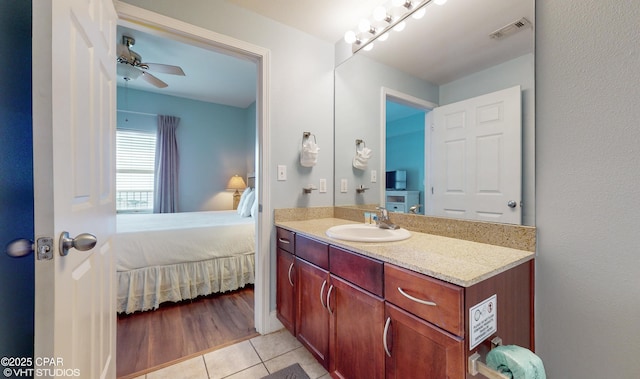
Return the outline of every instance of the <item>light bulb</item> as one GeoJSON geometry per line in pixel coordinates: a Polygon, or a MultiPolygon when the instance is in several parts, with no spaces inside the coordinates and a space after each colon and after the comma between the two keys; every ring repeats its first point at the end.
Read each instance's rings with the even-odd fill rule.
{"type": "Polygon", "coordinates": [[[394,26],[393,29],[394,30],[398,32],[400,32],[405,29],[406,25],[405,21],[401,21],[401,22],[394,26]]]}
{"type": "Polygon", "coordinates": [[[360,31],[365,32],[369,32],[371,28],[371,24],[369,20],[365,19],[362,19],[359,23],[358,27],[360,31]]]}
{"type": "Polygon", "coordinates": [[[362,49],[365,51],[369,51],[373,49],[374,44],[372,43],[371,43],[367,45],[362,49]]]}
{"type": "Polygon", "coordinates": [[[386,19],[387,17],[387,11],[385,7],[381,6],[375,8],[373,14],[373,16],[374,20],[378,21],[382,21],[386,19]]]}
{"type": "Polygon", "coordinates": [[[346,32],[344,38],[345,42],[349,44],[352,44],[357,40],[355,32],[354,32],[350,30],[346,32]]]}
{"type": "Polygon", "coordinates": [[[426,10],[423,6],[423,8],[421,8],[417,11],[412,14],[412,17],[415,19],[421,19],[426,14],[426,10]]]}
{"type": "Polygon", "coordinates": [[[446,3],[448,1],[446,0],[435,0],[434,3],[438,5],[442,5],[446,3]]]}
{"type": "Polygon", "coordinates": [[[403,6],[405,4],[405,0],[392,0],[392,5],[396,7],[401,6],[403,6]]]}
{"type": "Polygon", "coordinates": [[[389,35],[389,33],[387,32],[383,34],[378,37],[378,41],[386,41],[388,39],[389,35]]]}

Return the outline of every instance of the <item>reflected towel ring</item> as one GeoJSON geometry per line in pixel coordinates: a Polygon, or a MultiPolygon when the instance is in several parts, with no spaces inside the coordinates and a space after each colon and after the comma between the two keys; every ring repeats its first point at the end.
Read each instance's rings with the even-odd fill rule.
{"type": "Polygon", "coordinates": [[[302,144],[304,147],[304,141],[310,137],[313,136],[314,142],[315,143],[317,144],[316,136],[313,134],[309,132],[303,132],[302,144]]]}

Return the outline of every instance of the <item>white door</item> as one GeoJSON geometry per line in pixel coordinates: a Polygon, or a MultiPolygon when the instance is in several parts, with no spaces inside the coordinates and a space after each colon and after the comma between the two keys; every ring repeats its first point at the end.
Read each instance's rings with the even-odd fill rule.
{"type": "MultiPolygon", "coordinates": [[[[115,67],[115,40],[116,14],[111,0],[58,0],[33,2],[33,93],[35,232],[36,239],[49,236],[53,239],[52,260],[36,259],[34,377],[115,378],[115,335],[116,320],[114,288],[115,269],[111,236],[115,229],[114,183],[115,99],[116,84],[115,67]],[[75,237],[85,232],[97,236],[97,244],[85,252],[72,247],[66,256],[59,254],[59,238],[64,231],[75,237]]],[[[38,244],[36,254],[43,248],[38,244]]]]}
{"type": "Polygon", "coordinates": [[[434,215],[495,222],[521,224],[521,91],[519,85],[510,88],[433,109],[434,121],[432,132],[432,200],[434,215]]]}

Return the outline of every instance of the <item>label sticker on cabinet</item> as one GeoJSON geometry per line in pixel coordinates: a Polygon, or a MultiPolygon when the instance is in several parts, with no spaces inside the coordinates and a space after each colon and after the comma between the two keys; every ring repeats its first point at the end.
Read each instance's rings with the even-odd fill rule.
{"type": "Polygon", "coordinates": [[[482,342],[497,331],[497,295],[494,295],[472,307],[469,310],[469,327],[470,337],[469,342],[470,350],[472,350],[482,342]]]}

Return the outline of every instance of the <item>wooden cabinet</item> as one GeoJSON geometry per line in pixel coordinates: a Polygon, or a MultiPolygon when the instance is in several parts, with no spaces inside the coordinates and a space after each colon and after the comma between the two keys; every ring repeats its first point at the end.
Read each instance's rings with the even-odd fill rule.
{"type": "Polygon", "coordinates": [[[296,324],[297,338],[315,357],[328,371],[329,368],[329,314],[324,304],[324,294],[328,288],[327,283],[329,279],[328,271],[318,267],[302,259],[296,258],[296,265],[298,282],[296,287],[297,293],[297,311],[296,324]]]}
{"type": "Polygon", "coordinates": [[[278,247],[277,252],[276,296],[277,314],[277,318],[281,321],[284,326],[292,335],[296,336],[295,325],[296,308],[295,285],[296,282],[294,266],[294,255],[278,247]]]}
{"type": "Polygon", "coordinates": [[[333,378],[352,379],[368,378],[419,379],[477,379],[467,373],[467,359],[476,351],[484,358],[490,348],[490,341],[493,336],[500,336],[505,344],[514,344],[534,350],[533,311],[533,261],[526,262],[482,281],[470,287],[462,287],[400,267],[278,228],[277,287],[278,317],[329,372],[333,378]],[[476,346],[470,346],[471,332],[470,310],[495,295],[497,299],[496,303],[497,331],[476,346]]]}
{"type": "Polygon", "coordinates": [[[331,294],[329,298],[328,307],[331,311],[330,330],[330,372],[334,378],[355,379],[359,378],[376,379],[384,379],[384,353],[381,339],[384,323],[384,300],[338,277],[331,275],[331,294]]]}
{"type": "Polygon", "coordinates": [[[329,315],[325,303],[325,294],[329,287],[328,257],[328,245],[324,243],[298,235],[296,235],[295,263],[297,278],[296,290],[297,294],[296,329],[298,339],[316,358],[328,371],[329,368],[329,315]]]}
{"type": "Polygon", "coordinates": [[[357,378],[378,379],[384,378],[384,353],[382,345],[382,334],[384,322],[383,275],[383,262],[373,259],[332,246],[330,246],[330,265],[331,279],[327,303],[327,307],[330,312],[330,372],[333,378],[353,379],[357,378]]]}
{"type": "Polygon", "coordinates": [[[276,295],[277,317],[282,323],[294,336],[296,335],[295,324],[296,311],[295,282],[296,282],[294,264],[295,238],[295,234],[284,229],[277,228],[277,250],[276,285],[276,295]]]}

